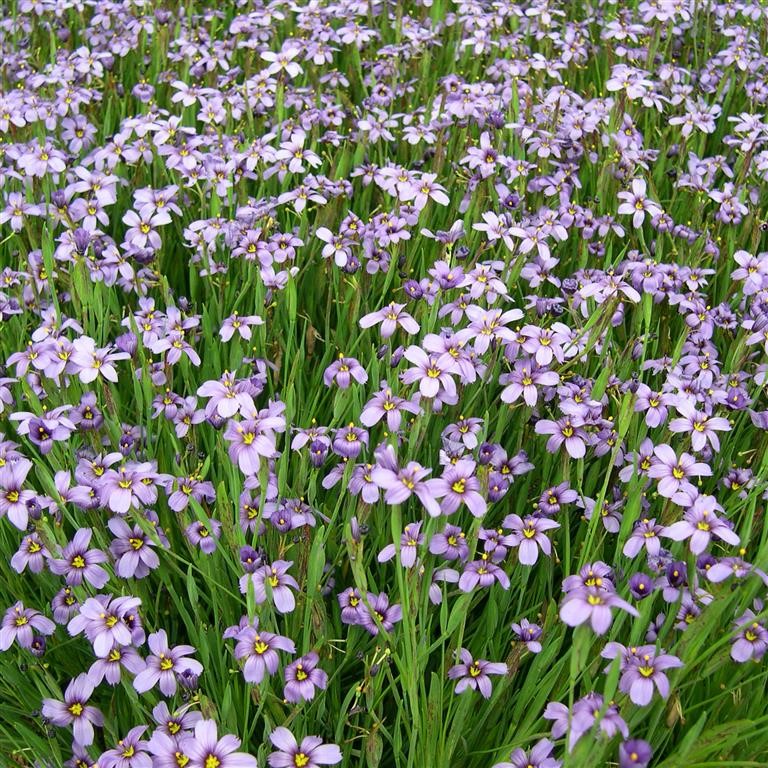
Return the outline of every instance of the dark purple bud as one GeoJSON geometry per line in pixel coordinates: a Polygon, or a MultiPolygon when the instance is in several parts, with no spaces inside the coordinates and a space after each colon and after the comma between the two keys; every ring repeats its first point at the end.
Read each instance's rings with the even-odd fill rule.
{"type": "Polygon", "coordinates": [[[354,274],[359,271],[361,265],[360,261],[358,257],[354,255],[350,255],[348,258],[346,263],[343,268],[346,273],[350,274],[354,274]]]}
{"type": "Polygon", "coordinates": [[[51,201],[54,206],[58,209],[64,209],[68,207],[67,197],[64,190],[57,190],[52,193],[51,197],[51,201]]]}
{"type": "Polygon", "coordinates": [[[671,587],[678,588],[687,583],[687,568],[685,563],[681,561],[673,561],[666,566],[665,574],[671,587]]]}
{"type": "Polygon", "coordinates": [[[328,447],[326,443],[320,440],[313,440],[309,447],[310,460],[314,468],[318,468],[322,466],[328,454],[328,447]]]}
{"type": "Polygon", "coordinates": [[[218,430],[222,428],[226,420],[214,412],[210,416],[206,417],[206,420],[213,428],[218,430]]]}
{"type": "Polygon", "coordinates": [[[492,460],[497,448],[493,443],[484,442],[479,446],[478,453],[478,461],[480,465],[488,465],[492,460]]]}
{"type": "Polygon", "coordinates": [[[36,497],[29,500],[26,504],[29,516],[33,520],[39,520],[42,513],[42,509],[36,497]]]}
{"type": "Polygon", "coordinates": [[[197,690],[199,682],[199,676],[189,670],[185,670],[177,674],[177,679],[182,688],[190,692],[197,690]]]}
{"type": "Polygon", "coordinates": [[[405,351],[404,347],[400,346],[395,349],[392,353],[390,364],[392,368],[396,367],[402,359],[405,351]]]}
{"type": "Polygon", "coordinates": [[[115,344],[119,351],[126,353],[132,356],[136,353],[138,345],[138,340],[136,336],[133,332],[129,331],[122,334],[115,339],[115,344]]]}
{"type": "Polygon", "coordinates": [[[119,450],[124,456],[128,456],[134,448],[135,440],[133,436],[129,434],[123,434],[120,439],[119,444],[119,450]]]}
{"type": "Polygon", "coordinates": [[[353,516],[350,521],[350,526],[352,539],[354,543],[359,543],[361,540],[361,531],[359,523],[356,516],[353,516]]]}
{"type": "Polygon", "coordinates": [[[383,344],[378,347],[377,352],[377,359],[381,360],[385,357],[389,350],[389,345],[383,344]]]}
{"type": "Polygon", "coordinates": [[[640,739],[631,739],[622,743],[619,748],[619,768],[646,768],[651,759],[653,754],[651,746],[645,741],[640,739]]]}
{"type": "Polygon", "coordinates": [[[91,233],[83,228],[79,227],[74,231],[73,238],[76,250],[82,256],[86,251],[91,241],[91,233]]]}
{"type": "Polygon", "coordinates": [[[262,562],[262,558],[256,550],[249,546],[243,546],[240,551],[240,557],[241,563],[246,573],[254,573],[261,564],[262,562]]]}
{"type": "Polygon", "coordinates": [[[470,250],[468,246],[462,244],[457,247],[455,251],[455,254],[458,260],[463,260],[469,256],[470,250]]]}
{"type": "Polygon", "coordinates": [[[649,596],[653,590],[653,579],[641,572],[633,575],[629,581],[629,588],[632,595],[636,600],[641,600],[649,596]]]}
{"type": "Polygon", "coordinates": [[[413,299],[419,299],[423,296],[423,292],[421,287],[418,281],[414,280],[409,280],[403,285],[403,289],[408,296],[413,299]]]}
{"type": "Polygon", "coordinates": [[[36,635],[33,636],[32,643],[30,647],[30,651],[35,657],[40,658],[45,654],[47,646],[46,639],[43,635],[36,635]]]}
{"type": "Polygon", "coordinates": [[[490,126],[497,130],[502,128],[505,124],[506,120],[504,114],[497,110],[493,110],[488,116],[488,122],[490,126]]]}

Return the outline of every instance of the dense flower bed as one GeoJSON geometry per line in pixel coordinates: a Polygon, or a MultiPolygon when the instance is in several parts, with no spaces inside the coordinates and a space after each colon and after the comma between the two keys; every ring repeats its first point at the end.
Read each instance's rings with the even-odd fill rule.
{"type": "Polygon", "coordinates": [[[768,221],[768,8],[756,1],[645,0],[639,3],[470,0],[177,3],[170,0],[12,0],[0,25],[2,85],[0,92],[0,448],[0,765],[91,768],[304,768],[326,765],[521,768],[755,766],[768,762],[768,703],[765,698],[768,447],[768,221]]]}

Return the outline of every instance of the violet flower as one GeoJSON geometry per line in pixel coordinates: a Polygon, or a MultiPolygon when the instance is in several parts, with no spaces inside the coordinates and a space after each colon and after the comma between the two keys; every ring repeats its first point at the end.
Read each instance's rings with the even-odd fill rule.
{"type": "Polygon", "coordinates": [[[103,723],[103,716],[100,710],[88,704],[95,686],[84,672],[70,681],[64,694],[63,702],[55,699],[45,698],[42,704],[42,714],[53,724],[60,727],[73,726],[74,741],[83,746],[88,746],[94,742],[94,731],[93,726],[101,727],[103,723]]]}
{"type": "Polygon", "coordinates": [[[0,627],[0,651],[7,651],[15,641],[23,648],[31,649],[36,633],[40,635],[52,635],[56,626],[54,622],[44,616],[40,612],[30,608],[25,608],[22,602],[18,601],[5,612],[0,627]]]}
{"type": "Polygon", "coordinates": [[[196,723],[193,738],[184,740],[184,746],[185,754],[190,758],[185,768],[257,768],[257,763],[255,758],[248,754],[235,751],[240,747],[241,741],[234,736],[228,734],[219,738],[216,723],[212,720],[201,720],[196,723]]]}
{"type": "Polygon", "coordinates": [[[388,339],[394,334],[398,325],[409,335],[419,334],[420,326],[411,315],[404,311],[405,305],[392,302],[380,310],[364,315],[359,321],[360,327],[365,329],[379,323],[381,324],[381,335],[383,339],[388,339]]]}
{"type": "Polygon", "coordinates": [[[481,659],[474,659],[467,649],[462,648],[459,654],[460,662],[449,669],[447,675],[449,679],[458,681],[454,690],[457,695],[467,689],[478,690],[485,699],[490,698],[492,691],[492,683],[489,675],[506,675],[508,671],[507,665],[503,663],[491,662],[481,659]]]}
{"type": "Polygon", "coordinates": [[[281,725],[273,730],[269,738],[278,751],[271,753],[268,757],[268,762],[271,768],[318,768],[323,765],[333,765],[342,761],[342,754],[340,748],[334,744],[324,744],[321,738],[314,736],[305,737],[299,744],[291,732],[281,725]]]}
{"type": "Polygon", "coordinates": [[[708,546],[713,536],[734,546],[740,543],[738,535],[722,520],[718,517],[717,512],[723,513],[723,509],[712,496],[697,494],[691,505],[683,514],[683,520],[666,527],[661,531],[661,535],[676,541],[688,539],[691,552],[697,555],[701,554],[708,546]]]}
{"type": "Polygon", "coordinates": [[[291,703],[297,703],[302,700],[311,701],[315,695],[315,689],[325,690],[328,682],[328,674],[317,667],[319,660],[318,654],[313,651],[286,666],[284,673],[285,677],[284,698],[291,703]]]}
{"type": "Polygon", "coordinates": [[[190,645],[181,645],[171,648],[168,644],[166,631],[162,629],[148,636],[149,649],[153,652],[146,658],[146,668],[136,676],[133,682],[133,686],[139,693],[143,693],[158,685],[162,693],[167,696],[175,694],[177,687],[177,675],[189,672],[199,676],[203,670],[203,666],[197,660],[185,658],[196,651],[190,645]]]}

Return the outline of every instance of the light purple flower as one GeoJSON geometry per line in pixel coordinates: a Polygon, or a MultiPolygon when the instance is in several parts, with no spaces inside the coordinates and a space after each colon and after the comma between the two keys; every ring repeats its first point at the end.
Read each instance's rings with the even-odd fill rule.
{"type": "Polygon", "coordinates": [[[176,675],[190,672],[199,676],[203,670],[203,666],[197,660],[185,658],[196,651],[193,647],[188,645],[181,645],[170,648],[165,630],[162,629],[148,636],[148,642],[151,653],[146,660],[146,669],[139,673],[133,681],[133,686],[139,693],[143,693],[158,685],[162,693],[167,696],[172,696],[177,691],[177,680],[176,675]]]}
{"type": "Polygon", "coordinates": [[[52,635],[56,626],[54,622],[44,616],[40,612],[30,608],[25,608],[22,602],[18,601],[5,612],[0,627],[0,651],[7,651],[15,641],[23,648],[28,649],[32,647],[35,634],[52,635]]]}
{"type": "Polygon", "coordinates": [[[701,554],[708,546],[713,536],[735,546],[740,543],[739,537],[724,521],[719,518],[717,513],[723,513],[723,509],[712,496],[697,494],[690,507],[684,511],[682,520],[664,528],[661,535],[679,542],[688,539],[691,552],[697,555],[701,554]]]}
{"type": "Polygon", "coordinates": [[[316,689],[324,690],[328,682],[328,674],[317,667],[319,660],[318,654],[313,651],[286,666],[285,671],[285,677],[284,698],[291,703],[297,703],[302,700],[311,701],[314,697],[316,689]]]}
{"type": "Polygon", "coordinates": [[[305,737],[299,744],[291,732],[282,725],[273,730],[270,736],[270,741],[280,751],[272,752],[268,757],[268,761],[271,768],[318,768],[323,765],[334,765],[342,761],[342,754],[340,748],[334,744],[324,744],[321,738],[314,736],[305,737]]]}
{"type": "Polygon", "coordinates": [[[441,477],[432,481],[431,491],[436,497],[441,498],[440,506],[443,514],[453,514],[463,502],[475,517],[483,517],[487,510],[487,504],[480,492],[480,483],[475,474],[476,465],[474,461],[467,459],[460,459],[446,468],[441,477]]]}
{"type": "Polygon", "coordinates": [[[323,378],[325,385],[330,387],[334,382],[342,389],[348,389],[353,380],[360,384],[365,384],[368,380],[368,376],[365,370],[356,359],[345,357],[339,354],[339,358],[329,365],[324,371],[323,378]]]}
{"type": "Polygon", "coordinates": [[[63,701],[47,698],[43,700],[42,713],[53,724],[60,727],[73,726],[74,741],[83,746],[87,746],[93,743],[94,737],[94,731],[93,726],[101,727],[103,723],[102,713],[96,708],[87,704],[95,687],[87,674],[83,673],[71,680],[65,692],[63,701]]]}
{"type": "Polygon", "coordinates": [[[524,565],[533,566],[538,561],[539,548],[547,556],[551,556],[551,542],[544,532],[561,527],[558,522],[539,517],[528,516],[524,519],[514,513],[504,519],[503,526],[511,531],[512,546],[519,547],[519,562],[524,565]]]}
{"type": "Polygon", "coordinates": [[[484,698],[490,698],[492,691],[492,683],[489,675],[506,675],[508,671],[507,665],[503,663],[491,662],[481,659],[474,659],[467,649],[462,648],[459,654],[460,662],[449,669],[447,674],[449,679],[458,681],[454,689],[456,694],[460,694],[468,688],[479,691],[484,698]]]}
{"type": "Polygon", "coordinates": [[[381,337],[388,340],[395,332],[398,325],[409,335],[413,335],[419,333],[420,327],[411,315],[404,311],[405,305],[392,302],[380,310],[365,315],[358,321],[361,328],[369,328],[378,323],[381,323],[381,337]]]}
{"type": "Polygon", "coordinates": [[[201,720],[196,723],[194,731],[194,738],[184,740],[184,747],[185,753],[189,758],[186,768],[257,768],[257,763],[255,758],[248,754],[235,751],[240,747],[241,741],[234,736],[227,734],[218,739],[217,726],[213,720],[201,720]]]}

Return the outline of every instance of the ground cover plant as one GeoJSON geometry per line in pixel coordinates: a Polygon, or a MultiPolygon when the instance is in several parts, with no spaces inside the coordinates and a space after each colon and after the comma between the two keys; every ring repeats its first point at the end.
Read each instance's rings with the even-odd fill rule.
{"type": "Polygon", "coordinates": [[[768,7],[749,1],[566,2],[321,0],[261,2],[8,0],[0,20],[0,617],[0,765],[45,768],[314,768],[318,766],[524,768],[762,766],[768,764],[766,673],[768,349],[768,7]]]}

